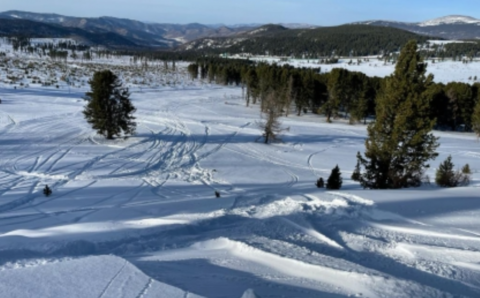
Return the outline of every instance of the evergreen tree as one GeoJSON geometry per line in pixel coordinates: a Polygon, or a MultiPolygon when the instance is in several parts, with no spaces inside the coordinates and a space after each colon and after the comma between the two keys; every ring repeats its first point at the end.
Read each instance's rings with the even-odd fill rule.
{"type": "Polygon", "coordinates": [[[463,166],[465,167],[462,167],[462,173],[468,175],[470,175],[472,173],[470,167],[468,163],[463,166]]]}
{"type": "Polygon", "coordinates": [[[317,188],[324,188],[325,186],[325,185],[324,181],[322,177],[321,177],[317,180],[316,184],[317,188]]]}
{"type": "Polygon", "coordinates": [[[357,163],[353,173],[352,174],[351,179],[354,181],[360,181],[361,177],[361,167],[360,162],[361,161],[357,160],[357,163]]]}
{"type": "Polygon", "coordinates": [[[456,130],[458,125],[464,124],[465,128],[468,130],[470,127],[473,113],[475,105],[475,100],[473,95],[473,91],[471,85],[464,83],[455,82],[451,82],[445,86],[445,93],[449,100],[449,104],[448,109],[450,112],[452,130],[456,130]]]}
{"type": "Polygon", "coordinates": [[[253,68],[249,68],[249,69],[246,75],[247,75],[246,82],[247,86],[246,99],[246,106],[248,107],[250,103],[250,98],[253,98],[253,101],[256,102],[256,99],[259,97],[258,80],[257,74],[255,68],[251,67],[253,68]]]}
{"type": "Polygon", "coordinates": [[[478,99],[472,116],[472,128],[479,138],[480,136],[480,99],[478,99]]]}
{"type": "Polygon", "coordinates": [[[442,162],[436,172],[435,182],[442,187],[456,187],[462,185],[467,185],[470,180],[469,174],[462,172],[469,170],[464,168],[460,171],[455,171],[451,156],[450,156],[443,162],[442,162]]]}
{"type": "Polygon", "coordinates": [[[43,190],[43,194],[47,197],[48,197],[52,194],[52,190],[50,189],[48,185],[47,184],[43,190]]]}
{"type": "Polygon", "coordinates": [[[455,174],[454,169],[454,165],[452,161],[452,157],[450,155],[445,161],[441,163],[439,167],[436,171],[435,181],[439,186],[444,187],[452,187],[457,185],[454,181],[455,174]]]}
{"type": "Polygon", "coordinates": [[[264,143],[267,144],[275,141],[279,141],[279,135],[284,129],[281,128],[281,123],[278,119],[280,118],[281,114],[281,107],[276,101],[277,96],[275,92],[270,92],[267,96],[262,102],[262,105],[264,105],[264,113],[265,117],[264,121],[257,124],[263,132],[264,143]]]}
{"type": "Polygon", "coordinates": [[[190,64],[188,67],[188,71],[190,76],[192,80],[192,81],[198,78],[199,72],[199,65],[197,64],[190,64]]]}
{"type": "Polygon", "coordinates": [[[337,116],[339,110],[341,105],[343,104],[345,105],[348,97],[348,93],[350,90],[349,86],[344,82],[348,81],[349,74],[348,70],[335,68],[329,73],[329,78],[327,83],[328,91],[328,99],[326,103],[321,107],[323,112],[327,117],[327,122],[331,122],[331,118],[337,116]]]}
{"type": "Polygon", "coordinates": [[[435,122],[431,117],[430,106],[430,99],[425,92],[433,80],[433,75],[425,76],[426,64],[422,62],[420,56],[417,52],[417,45],[415,40],[408,42],[401,52],[394,73],[386,79],[384,90],[377,99],[376,114],[376,121],[368,125],[368,138],[365,143],[366,147],[365,157],[357,155],[358,160],[365,169],[360,178],[360,182],[364,188],[382,189],[420,186],[424,168],[430,166],[426,163],[438,155],[435,151],[438,146],[438,140],[431,132],[435,122]]]}
{"type": "Polygon", "coordinates": [[[341,175],[340,169],[339,169],[338,165],[333,169],[332,170],[331,174],[329,177],[327,181],[326,187],[327,189],[336,190],[340,189],[342,185],[343,181],[341,175]]]}
{"type": "Polygon", "coordinates": [[[133,113],[136,109],[129,100],[129,94],[128,89],[122,87],[121,83],[117,76],[109,70],[99,71],[94,74],[93,79],[89,81],[91,91],[86,93],[85,101],[88,101],[83,112],[86,119],[99,134],[103,135],[108,139],[112,139],[116,136],[120,136],[122,132],[125,136],[130,135],[135,133],[136,124],[134,121],[133,113]]]}

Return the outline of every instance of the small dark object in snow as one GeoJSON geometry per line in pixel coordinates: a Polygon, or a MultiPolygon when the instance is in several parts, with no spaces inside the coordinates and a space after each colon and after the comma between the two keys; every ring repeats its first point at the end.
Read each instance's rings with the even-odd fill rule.
{"type": "Polygon", "coordinates": [[[43,190],[44,195],[47,197],[48,197],[52,194],[52,190],[50,189],[48,185],[47,184],[43,190]]]}
{"type": "Polygon", "coordinates": [[[319,178],[316,183],[316,186],[319,188],[324,188],[325,185],[324,182],[323,178],[319,178]]]}
{"type": "Polygon", "coordinates": [[[215,191],[215,194],[216,198],[220,198],[220,193],[217,191],[215,191]]]}

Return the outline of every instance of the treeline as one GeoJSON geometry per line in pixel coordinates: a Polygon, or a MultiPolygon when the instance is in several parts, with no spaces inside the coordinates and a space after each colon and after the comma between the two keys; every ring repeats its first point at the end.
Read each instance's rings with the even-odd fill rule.
{"type": "MultiPolygon", "coordinates": [[[[280,66],[275,64],[257,63],[247,60],[213,59],[199,59],[188,67],[188,71],[192,79],[200,79],[220,84],[242,86],[244,90],[244,98],[247,105],[260,103],[262,110],[265,99],[273,94],[276,102],[281,108],[285,116],[295,113],[299,116],[303,113],[312,113],[325,115],[328,122],[340,117],[348,119],[350,123],[362,122],[366,123],[368,118],[374,118],[378,98],[385,90],[385,78],[369,77],[362,73],[336,68],[329,73],[321,73],[319,68],[295,68],[288,65],[280,66]]],[[[436,120],[435,128],[442,130],[467,131],[475,130],[475,119],[474,115],[480,111],[480,83],[471,84],[455,82],[444,84],[431,82],[426,91],[430,101],[430,109],[431,117],[436,120]]]]}
{"type": "Polygon", "coordinates": [[[137,59],[146,59],[149,61],[188,61],[193,62],[205,56],[205,54],[200,52],[194,51],[155,51],[149,50],[151,51],[129,50],[121,50],[119,51],[114,51],[112,54],[119,56],[128,56],[137,57],[137,59]]]}
{"type": "Polygon", "coordinates": [[[446,58],[452,58],[455,60],[471,60],[474,58],[480,57],[480,42],[476,41],[467,41],[460,43],[436,44],[429,44],[426,48],[421,50],[422,55],[426,58],[436,58],[442,60],[446,58]]]}
{"type": "MultiPolygon", "coordinates": [[[[384,55],[389,53],[398,52],[407,41],[413,39],[420,43],[425,43],[429,37],[419,35],[406,31],[394,28],[372,26],[366,25],[342,25],[344,26],[318,28],[316,29],[301,29],[279,30],[272,33],[267,31],[264,35],[250,37],[243,41],[237,42],[230,46],[217,49],[212,49],[213,52],[228,52],[232,54],[247,53],[258,55],[292,56],[298,58],[308,58],[315,59],[320,57],[341,56],[349,56],[384,55]]],[[[222,40],[228,40],[227,37],[222,40]]],[[[203,48],[199,51],[205,51],[203,48]]],[[[216,39],[220,41],[223,39],[216,39]]]]}
{"type": "Polygon", "coordinates": [[[310,112],[318,114],[325,114],[329,121],[339,116],[348,117],[352,121],[362,121],[374,113],[374,100],[381,84],[381,79],[376,77],[369,77],[359,72],[353,72],[343,69],[335,69],[330,73],[320,73],[320,68],[297,68],[287,65],[281,66],[274,64],[261,63],[257,64],[247,60],[201,59],[189,66],[188,70],[192,79],[198,78],[224,85],[234,84],[244,86],[244,95],[247,106],[251,104],[262,103],[268,95],[274,93],[277,103],[282,106],[286,117],[293,112],[299,115],[310,112]]]}
{"type": "Polygon", "coordinates": [[[8,37],[7,40],[12,46],[15,51],[21,50],[23,51],[31,45],[31,40],[29,37],[25,36],[10,36],[12,37],[8,37]]]}

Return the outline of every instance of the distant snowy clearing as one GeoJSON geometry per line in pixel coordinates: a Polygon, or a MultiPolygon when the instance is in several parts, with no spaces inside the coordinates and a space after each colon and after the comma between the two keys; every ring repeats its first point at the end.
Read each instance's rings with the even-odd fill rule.
{"type": "MultiPolygon", "coordinates": [[[[280,65],[291,65],[296,67],[321,68],[322,73],[329,72],[335,68],[342,68],[351,71],[361,72],[369,76],[385,77],[391,75],[395,69],[395,65],[391,62],[386,62],[382,59],[378,59],[378,56],[340,58],[338,63],[331,64],[319,63],[318,59],[288,59],[285,61],[279,58],[264,56],[255,56],[248,59],[255,61],[262,61],[270,63],[276,63],[280,65]],[[358,65],[358,60],[361,60],[360,65],[358,65]]],[[[473,62],[465,64],[460,61],[452,61],[451,58],[444,61],[437,59],[434,62],[430,59],[426,61],[428,64],[427,73],[434,75],[434,81],[440,83],[447,83],[455,81],[467,83],[471,84],[476,82],[480,82],[480,60],[476,59],[473,62]],[[477,80],[473,79],[477,76],[477,80]]],[[[429,41],[433,44],[439,45],[453,43],[466,43],[463,41],[429,41]]],[[[230,58],[243,58],[239,55],[234,55],[230,58]]]]}

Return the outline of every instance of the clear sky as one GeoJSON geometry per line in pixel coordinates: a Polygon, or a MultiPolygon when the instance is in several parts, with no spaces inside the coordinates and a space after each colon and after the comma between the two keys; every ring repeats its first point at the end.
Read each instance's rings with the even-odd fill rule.
{"type": "Polygon", "coordinates": [[[127,18],[143,21],[163,23],[191,23],[195,22],[207,24],[222,23],[226,24],[249,23],[306,23],[326,26],[358,21],[377,19],[416,22],[453,14],[465,15],[480,18],[480,0],[474,0],[73,0],[0,0],[0,11],[17,10],[54,13],[72,16],[90,17],[109,16],[127,18]]]}

